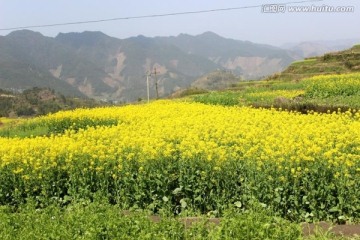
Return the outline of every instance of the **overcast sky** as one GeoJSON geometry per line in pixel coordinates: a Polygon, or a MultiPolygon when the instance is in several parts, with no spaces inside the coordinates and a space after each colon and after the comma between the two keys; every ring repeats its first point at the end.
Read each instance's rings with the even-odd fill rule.
{"type": "MultiPolygon", "coordinates": [[[[125,38],[139,35],[152,36],[175,36],[181,33],[185,33],[193,35],[200,34],[206,31],[212,31],[224,37],[242,40],[247,40],[258,43],[265,43],[279,46],[284,43],[318,40],[331,40],[360,38],[360,0],[325,0],[320,2],[298,3],[289,4],[286,6],[320,6],[324,5],[331,6],[354,6],[356,10],[352,13],[291,13],[287,10],[283,13],[262,13],[261,7],[245,8],[236,10],[162,17],[155,18],[133,19],[96,23],[51,27],[30,29],[40,32],[44,35],[54,37],[60,32],[101,31],[108,35],[119,38],[125,38]]],[[[216,9],[225,8],[254,6],[263,4],[297,2],[302,0],[221,0],[155,0],[151,1],[129,0],[103,0],[99,1],[89,0],[0,0],[0,29],[33,25],[38,25],[125,17],[216,9]]],[[[7,35],[10,31],[0,31],[0,35],[7,35]]]]}

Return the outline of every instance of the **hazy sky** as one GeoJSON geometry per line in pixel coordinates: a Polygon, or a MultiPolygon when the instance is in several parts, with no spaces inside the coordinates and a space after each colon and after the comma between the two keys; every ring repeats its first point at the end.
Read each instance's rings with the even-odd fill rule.
{"type": "MultiPolygon", "coordinates": [[[[242,40],[279,45],[288,42],[296,42],[314,40],[330,40],[360,38],[360,32],[358,27],[360,22],[360,0],[325,0],[320,2],[289,4],[287,6],[320,6],[324,5],[331,6],[354,6],[356,10],[352,13],[291,13],[287,10],[283,13],[262,13],[261,7],[218,12],[172,16],[155,18],[121,20],[117,21],[85,24],[31,29],[47,36],[55,36],[60,32],[101,31],[108,35],[119,38],[125,38],[138,35],[153,36],[175,36],[181,33],[198,34],[208,31],[212,31],[224,37],[242,40]]],[[[151,1],[129,0],[103,0],[99,1],[89,0],[0,0],[0,29],[6,28],[69,22],[158,14],[238,7],[277,3],[298,2],[302,0],[240,0],[155,0],[151,1]]],[[[0,31],[0,35],[7,35],[10,31],[0,31]]]]}

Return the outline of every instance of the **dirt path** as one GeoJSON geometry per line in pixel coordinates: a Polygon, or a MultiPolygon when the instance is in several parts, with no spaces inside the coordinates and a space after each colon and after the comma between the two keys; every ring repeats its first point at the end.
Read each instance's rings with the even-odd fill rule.
{"type": "MultiPolygon", "coordinates": [[[[308,236],[313,235],[317,233],[332,233],[337,236],[352,237],[360,237],[360,224],[354,225],[333,225],[329,223],[324,222],[320,222],[316,224],[303,223],[302,226],[301,224],[303,233],[304,236],[308,236]]],[[[186,228],[187,227],[188,227],[192,225],[192,224],[203,220],[203,218],[197,217],[187,217],[185,218],[180,218],[180,221],[184,223],[186,228]]],[[[209,218],[208,221],[216,225],[220,224],[221,220],[221,218],[209,218]]],[[[150,219],[155,222],[160,222],[161,218],[158,216],[151,216],[150,219]]]]}

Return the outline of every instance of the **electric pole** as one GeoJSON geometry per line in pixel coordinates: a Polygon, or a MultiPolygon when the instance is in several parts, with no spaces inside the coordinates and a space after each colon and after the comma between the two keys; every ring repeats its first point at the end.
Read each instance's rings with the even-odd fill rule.
{"type": "Polygon", "coordinates": [[[151,73],[147,72],[146,76],[147,78],[146,77],[147,85],[147,98],[149,104],[150,95],[149,97],[149,76],[151,76],[151,73]]]}
{"type": "Polygon", "coordinates": [[[158,86],[158,82],[157,75],[156,66],[154,69],[155,81],[156,95],[156,99],[159,99],[158,86]]]}

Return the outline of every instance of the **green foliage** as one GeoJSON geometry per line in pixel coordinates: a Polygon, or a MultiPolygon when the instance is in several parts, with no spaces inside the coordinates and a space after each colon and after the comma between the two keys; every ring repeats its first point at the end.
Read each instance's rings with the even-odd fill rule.
{"type": "Polygon", "coordinates": [[[62,208],[56,205],[52,205],[46,208],[38,209],[31,202],[21,206],[16,210],[9,207],[0,207],[0,239],[8,240],[13,239],[19,240],[24,239],[28,240],[35,239],[152,239],[230,239],[272,239],[276,240],[287,239],[301,239],[301,231],[299,226],[273,216],[267,211],[261,209],[249,211],[245,213],[238,213],[231,211],[222,219],[219,225],[213,225],[206,219],[190,224],[184,219],[164,217],[159,218],[155,217],[150,217],[144,212],[132,212],[125,214],[117,205],[110,205],[100,200],[93,202],[80,202],[72,204],[62,208]]]}
{"type": "Polygon", "coordinates": [[[276,101],[278,97],[286,97],[289,101],[293,98],[298,96],[302,94],[303,84],[295,82],[267,81],[251,81],[247,82],[242,82],[236,87],[241,87],[242,89],[235,91],[220,91],[207,93],[200,95],[193,96],[192,99],[197,102],[208,104],[228,106],[240,105],[244,105],[260,107],[269,107],[273,106],[278,105],[276,101]]]}
{"type": "Polygon", "coordinates": [[[249,81],[240,83],[231,91],[213,92],[191,97],[194,101],[208,104],[227,105],[244,105],[256,107],[270,108],[272,107],[279,108],[306,113],[309,111],[324,112],[330,111],[331,112],[335,111],[339,108],[345,111],[350,108],[360,109],[360,93],[359,74],[353,73],[354,74],[334,75],[320,75],[300,81],[281,81],[277,80],[259,81],[249,81]]]}
{"type": "Polygon", "coordinates": [[[326,110],[327,109],[332,111],[330,112],[337,111],[338,108],[342,109],[343,112],[349,109],[350,108],[355,109],[359,109],[360,107],[360,97],[357,95],[353,95],[351,96],[332,96],[324,98],[308,98],[304,99],[304,102],[308,102],[308,103],[318,107],[320,110],[320,108],[325,110],[325,111],[317,111],[320,112],[326,112],[326,110]]]}
{"type": "Polygon", "coordinates": [[[10,124],[0,129],[0,137],[8,137],[6,138],[20,137],[20,138],[41,136],[53,134],[61,134],[68,130],[77,131],[81,129],[86,129],[90,127],[111,126],[118,124],[119,120],[115,119],[100,119],[84,118],[78,119],[64,118],[60,119],[62,120],[52,121],[44,121],[40,119],[30,120],[20,123],[10,124]]]}
{"type": "Polygon", "coordinates": [[[19,116],[31,116],[35,114],[35,112],[33,108],[31,107],[20,107],[16,109],[16,115],[19,116]]]}
{"type": "Polygon", "coordinates": [[[32,137],[48,135],[49,133],[49,129],[46,125],[31,124],[23,123],[25,124],[7,126],[1,129],[0,130],[0,137],[5,137],[9,138],[18,137],[23,138],[28,137],[32,137]]]}
{"type": "Polygon", "coordinates": [[[4,97],[0,97],[0,117],[4,117],[8,116],[12,108],[12,99],[11,99],[7,97],[6,98],[4,97]]]}
{"type": "Polygon", "coordinates": [[[280,239],[301,239],[301,231],[300,227],[296,224],[288,222],[281,218],[277,217],[269,211],[265,210],[263,206],[259,205],[250,210],[245,212],[241,214],[232,212],[226,214],[219,227],[217,230],[222,239],[280,239]]]}
{"type": "Polygon", "coordinates": [[[90,127],[111,126],[118,124],[119,121],[116,119],[100,119],[86,118],[76,119],[66,118],[62,118],[61,120],[55,121],[46,122],[40,121],[40,125],[44,125],[50,130],[48,131],[54,134],[63,133],[67,130],[72,130],[77,131],[81,129],[86,129],[90,127]]]}
{"type": "Polygon", "coordinates": [[[290,65],[310,65],[314,64],[317,60],[316,58],[308,58],[310,59],[301,60],[297,61],[295,61],[290,65]]]}
{"type": "Polygon", "coordinates": [[[184,239],[185,231],[184,226],[179,222],[175,220],[167,219],[157,223],[153,222],[144,214],[123,215],[118,207],[99,202],[91,203],[85,202],[82,202],[61,208],[54,205],[43,209],[37,209],[29,204],[23,206],[13,214],[9,208],[2,208],[0,212],[0,239],[93,239],[184,239]]]}
{"type": "Polygon", "coordinates": [[[208,92],[207,90],[198,88],[190,88],[186,89],[180,93],[179,97],[184,97],[194,95],[203,94],[208,92]]]}
{"type": "Polygon", "coordinates": [[[329,168],[322,160],[305,162],[300,166],[291,166],[287,161],[280,166],[273,164],[265,164],[260,167],[248,160],[228,160],[224,162],[221,168],[215,168],[215,162],[198,159],[181,160],[175,159],[158,159],[147,162],[129,161],[121,158],[105,164],[101,160],[90,163],[81,158],[73,162],[73,168],[63,171],[61,166],[66,163],[66,156],[57,156],[57,167],[41,171],[41,178],[22,178],[12,171],[11,164],[1,169],[0,176],[1,187],[0,192],[0,204],[9,204],[15,206],[29,199],[34,199],[40,207],[54,203],[64,203],[78,199],[91,200],[98,195],[104,196],[109,202],[118,204],[125,209],[147,209],[155,213],[164,212],[182,216],[204,214],[220,216],[231,206],[235,205],[245,210],[250,208],[253,200],[260,201],[280,216],[295,221],[318,221],[323,220],[340,221],[347,220],[354,221],[360,219],[360,182],[349,179],[346,175],[347,169],[341,166],[329,168]],[[300,177],[295,177],[290,173],[289,168],[298,169],[308,169],[300,177]],[[114,170],[119,163],[125,171],[119,172],[114,170]]]}
{"type": "Polygon", "coordinates": [[[238,105],[240,103],[239,94],[235,92],[231,92],[230,91],[226,92],[212,92],[207,94],[199,95],[193,97],[194,101],[197,102],[207,104],[230,106],[238,105]]]}

